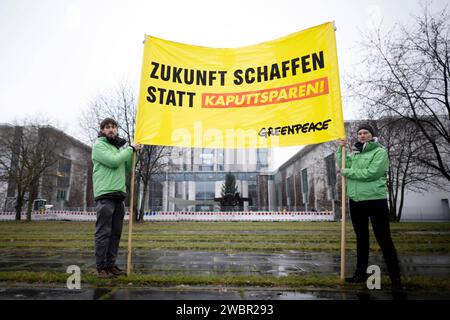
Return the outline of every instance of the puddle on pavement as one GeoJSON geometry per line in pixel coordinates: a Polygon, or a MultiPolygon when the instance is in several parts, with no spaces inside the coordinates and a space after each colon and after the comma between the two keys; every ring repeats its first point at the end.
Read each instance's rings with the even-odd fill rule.
{"type": "MultiPolygon", "coordinates": [[[[388,290],[360,291],[351,292],[347,291],[332,290],[322,291],[308,291],[302,292],[269,290],[248,288],[238,289],[234,288],[228,289],[224,287],[220,288],[197,288],[188,286],[182,289],[178,288],[85,288],[78,290],[72,290],[61,288],[38,288],[40,287],[24,288],[17,287],[9,288],[0,288],[0,300],[96,300],[100,299],[107,300],[392,300],[393,298],[388,290]]],[[[412,300],[443,299],[448,299],[450,292],[435,292],[413,291],[407,293],[407,299],[412,300]]]]}
{"type": "MultiPolygon", "coordinates": [[[[133,254],[133,270],[138,273],[154,272],[160,274],[175,274],[228,275],[269,275],[276,276],[322,274],[338,274],[340,270],[340,255],[328,253],[312,253],[292,251],[283,253],[256,253],[246,252],[234,253],[189,251],[135,250],[133,254]]],[[[0,271],[28,270],[35,271],[65,271],[68,265],[77,265],[81,267],[82,272],[92,272],[94,268],[94,255],[72,251],[65,252],[59,251],[52,256],[30,255],[22,256],[20,252],[9,253],[1,256],[0,265],[0,271]]],[[[399,256],[402,273],[407,276],[421,275],[426,276],[450,276],[450,255],[399,256]]],[[[386,269],[381,253],[371,253],[369,264],[380,265],[383,273],[386,269]]],[[[347,253],[347,272],[352,273],[356,260],[356,255],[347,253]]],[[[124,268],[126,264],[126,255],[125,250],[121,250],[117,261],[118,265],[124,268]]]]}

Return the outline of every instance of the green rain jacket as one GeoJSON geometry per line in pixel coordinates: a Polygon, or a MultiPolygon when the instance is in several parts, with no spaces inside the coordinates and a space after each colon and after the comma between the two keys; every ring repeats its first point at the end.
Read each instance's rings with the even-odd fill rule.
{"type": "MultiPolygon", "coordinates": [[[[356,152],[346,156],[346,165],[343,174],[346,178],[346,188],[348,197],[354,201],[358,201],[382,199],[387,199],[387,175],[389,164],[388,155],[384,148],[376,141],[369,141],[365,146],[361,153],[356,152]]],[[[339,145],[336,155],[338,166],[341,167],[341,161],[342,149],[339,145]]]]}
{"type": "Polygon", "coordinates": [[[125,181],[127,172],[131,171],[131,158],[134,150],[130,147],[119,149],[115,146],[109,143],[106,137],[99,137],[95,143],[92,150],[93,172],[93,176],[94,198],[105,194],[117,192],[126,192],[126,186],[125,181]]]}

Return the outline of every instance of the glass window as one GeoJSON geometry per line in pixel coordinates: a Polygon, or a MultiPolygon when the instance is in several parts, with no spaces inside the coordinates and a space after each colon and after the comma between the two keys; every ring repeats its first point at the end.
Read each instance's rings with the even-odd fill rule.
{"type": "Polygon", "coordinates": [[[152,210],[161,210],[162,208],[163,189],[163,185],[159,182],[155,181],[151,181],[150,183],[149,204],[149,208],[152,210]]]}
{"type": "Polygon", "coordinates": [[[70,176],[71,164],[71,160],[67,159],[61,159],[58,161],[57,176],[60,177],[65,177],[70,176]]]}
{"type": "Polygon", "coordinates": [[[335,155],[331,154],[325,158],[327,177],[327,182],[329,189],[330,187],[331,194],[331,198],[334,199],[336,198],[336,192],[335,188],[336,184],[336,170],[335,155]]]}
{"type": "Polygon", "coordinates": [[[70,183],[70,177],[57,177],[57,187],[62,188],[68,188],[70,183]]]}
{"type": "Polygon", "coordinates": [[[262,166],[267,166],[268,164],[268,149],[264,149],[258,148],[257,151],[257,164],[261,165],[262,166]]]}
{"type": "Polygon", "coordinates": [[[184,181],[184,174],[180,173],[180,175],[178,172],[177,174],[173,174],[171,178],[175,181],[184,181]]]}
{"type": "Polygon", "coordinates": [[[208,165],[212,165],[214,160],[214,149],[207,148],[203,148],[205,149],[202,149],[202,153],[200,154],[201,164],[208,165]]]}
{"type": "Polygon", "coordinates": [[[282,191],[281,182],[279,183],[277,183],[276,186],[277,203],[277,206],[280,207],[282,206],[282,191]]]}
{"type": "Polygon", "coordinates": [[[248,190],[249,206],[254,207],[257,203],[257,188],[256,181],[249,181],[248,184],[248,190]]]}
{"type": "Polygon", "coordinates": [[[57,190],[57,200],[66,200],[66,190],[57,190]]]}
{"type": "Polygon", "coordinates": [[[56,176],[57,176],[57,187],[60,188],[68,188],[70,184],[70,182],[71,160],[67,159],[60,159],[59,161],[58,159],[58,164],[56,176]]]}
{"type": "Polygon", "coordinates": [[[217,160],[219,165],[220,164],[221,164],[223,168],[224,160],[224,149],[216,149],[218,154],[217,160]]]}
{"type": "Polygon", "coordinates": [[[286,181],[287,185],[287,189],[288,201],[288,205],[293,206],[294,204],[294,200],[295,195],[294,188],[293,177],[288,177],[286,181]]]}
{"type": "Polygon", "coordinates": [[[308,193],[308,183],[307,168],[306,168],[302,170],[302,189],[303,193],[308,193]]]}
{"type": "Polygon", "coordinates": [[[196,181],[195,184],[196,190],[195,188],[196,194],[196,200],[213,200],[215,196],[215,182],[213,181],[196,181]]]}
{"type": "Polygon", "coordinates": [[[182,198],[183,194],[183,188],[184,186],[182,181],[178,181],[180,182],[176,182],[176,190],[175,197],[178,198],[182,198]]]}

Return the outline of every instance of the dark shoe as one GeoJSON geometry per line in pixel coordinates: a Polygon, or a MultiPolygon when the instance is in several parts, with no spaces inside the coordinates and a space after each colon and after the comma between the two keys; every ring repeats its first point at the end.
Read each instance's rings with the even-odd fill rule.
{"type": "Polygon", "coordinates": [[[399,279],[392,281],[392,292],[394,300],[405,300],[406,298],[406,292],[402,286],[401,283],[400,279],[399,279]]]}
{"type": "Polygon", "coordinates": [[[351,277],[345,278],[345,282],[352,283],[365,283],[367,280],[367,275],[358,273],[356,273],[351,277]]]}
{"type": "Polygon", "coordinates": [[[97,278],[102,278],[104,279],[113,277],[113,273],[112,275],[107,269],[97,269],[97,278]]]}
{"type": "Polygon", "coordinates": [[[117,266],[113,266],[108,268],[108,272],[115,276],[126,275],[126,273],[118,267],[117,266]]]}

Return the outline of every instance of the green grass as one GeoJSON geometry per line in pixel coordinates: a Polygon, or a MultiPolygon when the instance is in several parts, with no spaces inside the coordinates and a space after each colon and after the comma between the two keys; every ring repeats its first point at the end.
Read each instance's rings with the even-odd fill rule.
{"type": "MultiPolygon", "coordinates": [[[[242,252],[282,252],[287,250],[308,251],[315,252],[319,251],[340,253],[341,229],[340,223],[334,222],[148,222],[133,225],[133,248],[149,250],[188,250],[242,252]]],[[[95,227],[95,222],[38,221],[40,222],[9,221],[0,223],[0,252],[18,249],[35,249],[50,250],[54,249],[67,250],[77,249],[84,250],[92,250],[94,245],[93,238],[95,227]]],[[[401,222],[403,223],[391,223],[392,235],[398,251],[405,254],[413,253],[420,254],[449,252],[450,244],[450,223],[437,222],[433,223],[401,222]],[[442,234],[433,234],[428,232],[433,232],[442,234]]],[[[355,238],[350,222],[346,230],[347,251],[352,252],[356,250],[355,238]]],[[[128,225],[125,223],[121,244],[122,248],[127,246],[128,230],[128,225]]],[[[376,252],[380,250],[372,233],[371,242],[371,250],[376,252]]]]}
{"type": "MultiPolygon", "coordinates": [[[[281,252],[289,250],[312,252],[340,253],[341,225],[336,222],[147,222],[133,225],[133,250],[181,250],[231,252],[281,252]]],[[[22,257],[63,256],[68,253],[78,253],[82,255],[93,256],[95,222],[40,221],[36,222],[10,221],[0,223],[0,255],[19,252],[22,257]]],[[[116,286],[132,284],[138,286],[203,285],[282,287],[289,289],[299,289],[307,287],[317,287],[342,288],[337,275],[291,275],[284,277],[279,277],[264,275],[204,275],[179,273],[175,269],[169,274],[160,274],[149,272],[145,274],[133,274],[130,278],[120,277],[111,280],[97,279],[93,273],[86,273],[81,276],[84,284],[96,286],[116,286]]],[[[399,254],[450,254],[450,222],[422,223],[403,222],[391,224],[392,235],[399,254]]],[[[64,285],[69,274],[58,272],[2,271],[0,275],[0,283],[19,283],[64,285]]],[[[450,277],[405,277],[404,282],[409,289],[450,290],[450,277]]],[[[356,250],[355,238],[351,224],[348,223],[346,231],[348,253],[356,250]]],[[[128,232],[128,224],[124,224],[121,249],[126,251],[128,232]]],[[[371,233],[371,252],[380,251],[379,247],[371,233]]],[[[391,286],[389,280],[384,278],[382,283],[387,287],[391,286]]],[[[353,288],[348,284],[343,287],[353,288]]]]}
{"type": "MultiPolygon", "coordinates": [[[[303,289],[307,287],[334,288],[354,288],[362,286],[357,284],[341,284],[338,277],[334,275],[290,275],[285,277],[265,276],[249,276],[191,275],[180,274],[164,275],[138,274],[133,274],[129,277],[123,276],[111,279],[98,279],[94,274],[82,274],[82,281],[83,285],[99,286],[124,286],[131,285],[139,287],[152,286],[169,286],[180,285],[203,286],[225,286],[248,287],[252,286],[263,287],[273,287],[291,289],[303,289]]],[[[12,271],[8,272],[0,272],[0,280],[3,284],[24,283],[43,285],[60,285],[65,286],[67,280],[68,274],[60,272],[47,272],[12,271]]],[[[404,277],[403,282],[406,287],[410,290],[450,290],[450,277],[441,277],[437,278],[413,276],[415,277],[404,277]]],[[[382,287],[386,288],[390,288],[390,282],[387,277],[382,277],[382,287]]]]}

